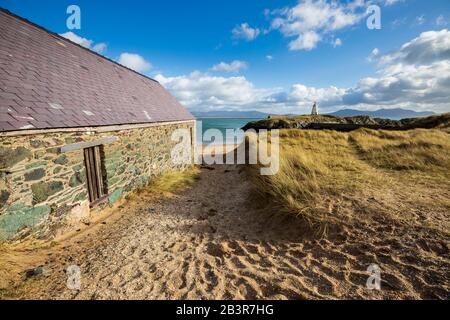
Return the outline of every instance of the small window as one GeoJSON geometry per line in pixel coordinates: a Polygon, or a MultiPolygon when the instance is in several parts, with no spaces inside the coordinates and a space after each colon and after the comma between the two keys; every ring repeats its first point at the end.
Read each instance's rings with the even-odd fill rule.
{"type": "Polygon", "coordinates": [[[84,158],[86,170],[87,184],[91,206],[94,206],[102,202],[107,198],[107,192],[105,182],[105,174],[104,163],[103,158],[104,158],[102,146],[93,146],[95,147],[84,148],[84,158]]]}

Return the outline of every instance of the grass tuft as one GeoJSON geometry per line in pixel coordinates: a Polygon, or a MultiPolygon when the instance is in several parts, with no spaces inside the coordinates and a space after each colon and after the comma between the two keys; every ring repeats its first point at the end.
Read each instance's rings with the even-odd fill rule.
{"type": "Polygon", "coordinates": [[[196,182],[199,178],[200,171],[197,167],[193,167],[182,171],[173,171],[166,173],[159,177],[152,183],[151,183],[147,189],[154,193],[158,193],[166,195],[173,194],[188,188],[196,182]]]}
{"type": "Polygon", "coordinates": [[[449,202],[445,195],[450,191],[450,139],[448,131],[436,129],[419,129],[407,131],[390,131],[362,129],[349,133],[330,131],[301,130],[291,129],[280,131],[280,172],[272,176],[260,176],[258,167],[250,168],[257,190],[273,202],[284,211],[304,218],[314,223],[335,220],[340,203],[347,199],[351,199],[353,205],[364,207],[368,210],[394,212],[401,202],[407,208],[416,209],[415,205],[432,210],[448,210],[449,202]],[[386,203],[381,202],[371,208],[371,203],[366,200],[372,198],[382,199],[386,203]],[[427,200],[428,194],[434,198],[427,200]]]}

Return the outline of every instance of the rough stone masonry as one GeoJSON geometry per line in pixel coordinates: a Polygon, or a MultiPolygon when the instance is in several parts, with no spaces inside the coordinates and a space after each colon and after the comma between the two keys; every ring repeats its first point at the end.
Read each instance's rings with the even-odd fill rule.
{"type": "Polygon", "coordinates": [[[74,132],[46,132],[30,135],[10,136],[0,135],[0,241],[24,238],[31,234],[37,238],[52,237],[65,230],[75,227],[82,222],[88,222],[92,214],[102,209],[90,210],[83,150],[76,150],[62,153],[60,148],[74,143],[87,142],[113,136],[117,138],[115,143],[103,145],[105,171],[106,171],[105,183],[108,195],[107,205],[111,206],[126,194],[146,185],[155,177],[169,170],[182,168],[173,164],[171,160],[171,149],[176,143],[171,140],[171,134],[176,128],[195,129],[195,122],[191,121],[110,132],[93,132],[78,130],[74,132]]]}

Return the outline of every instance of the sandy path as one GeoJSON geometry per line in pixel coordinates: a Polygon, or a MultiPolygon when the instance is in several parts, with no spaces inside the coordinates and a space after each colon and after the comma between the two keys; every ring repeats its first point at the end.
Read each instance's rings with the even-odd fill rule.
{"type": "Polygon", "coordinates": [[[26,298],[75,299],[229,299],[376,298],[449,298],[449,258],[447,240],[419,229],[413,230],[397,226],[392,221],[381,219],[375,224],[365,221],[343,224],[342,230],[332,231],[326,239],[315,238],[297,219],[270,215],[258,207],[259,200],[251,196],[251,187],[243,170],[235,166],[216,166],[202,169],[201,178],[193,187],[171,198],[158,199],[150,194],[142,194],[137,201],[131,201],[121,209],[122,218],[102,226],[101,230],[88,236],[58,253],[49,255],[46,266],[52,273],[46,277],[39,277],[20,286],[13,296],[26,298]],[[67,289],[64,269],[73,264],[80,265],[82,273],[82,288],[79,292],[67,289]],[[382,291],[366,290],[367,267],[374,262],[382,268],[382,291]]]}

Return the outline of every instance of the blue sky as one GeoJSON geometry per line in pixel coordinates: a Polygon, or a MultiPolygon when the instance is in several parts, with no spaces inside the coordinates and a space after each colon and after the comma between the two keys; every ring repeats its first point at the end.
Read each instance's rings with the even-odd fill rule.
{"type": "MultiPolygon", "coordinates": [[[[50,30],[62,34],[73,32],[77,37],[70,40],[81,41],[92,49],[104,48],[101,53],[158,80],[191,110],[213,110],[222,109],[259,110],[277,113],[292,112],[307,112],[312,101],[316,99],[324,109],[334,110],[345,107],[375,109],[382,107],[407,107],[420,110],[449,111],[450,99],[441,90],[425,93],[423,88],[411,94],[411,88],[404,83],[410,74],[398,74],[398,68],[417,74],[417,70],[410,70],[405,60],[394,59],[395,55],[402,55],[401,47],[415,40],[417,45],[429,47],[436,43],[449,42],[449,33],[437,33],[450,29],[450,0],[354,0],[333,2],[324,0],[283,1],[279,0],[238,1],[234,0],[220,1],[100,1],[0,0],[1,6],[50,30]],[[366,25],[366,9],[371,3],[381,7],[381,30],[369,30],[366,25]],[[81,8],[81,30],[68,30],[66,9],[73,3],[81,8]],[[373,78],[380,82],[367,84],[365,80],[373,78]],[[397,91],[385,92],[386,85],[397,91]],[[428,36],[420,37],[427,32],[436,32],[428,36]],[[397,77],[397,81],[392,85],[392,76],[397,77]],[[107,46],[93,47],[99,43],[107,46]]],[[[437,85],[430,82],[430,73],[449,62],[450,48],[445,47],[429,54],[440,57],[431,61],[414,61],[409,64],[417,68],[428,67],[427,75],[414,82],[428,84],[430,90],[437,85]]],[[[435,79],[439,85],[447,84],[446,74],[435,79]]]]}

